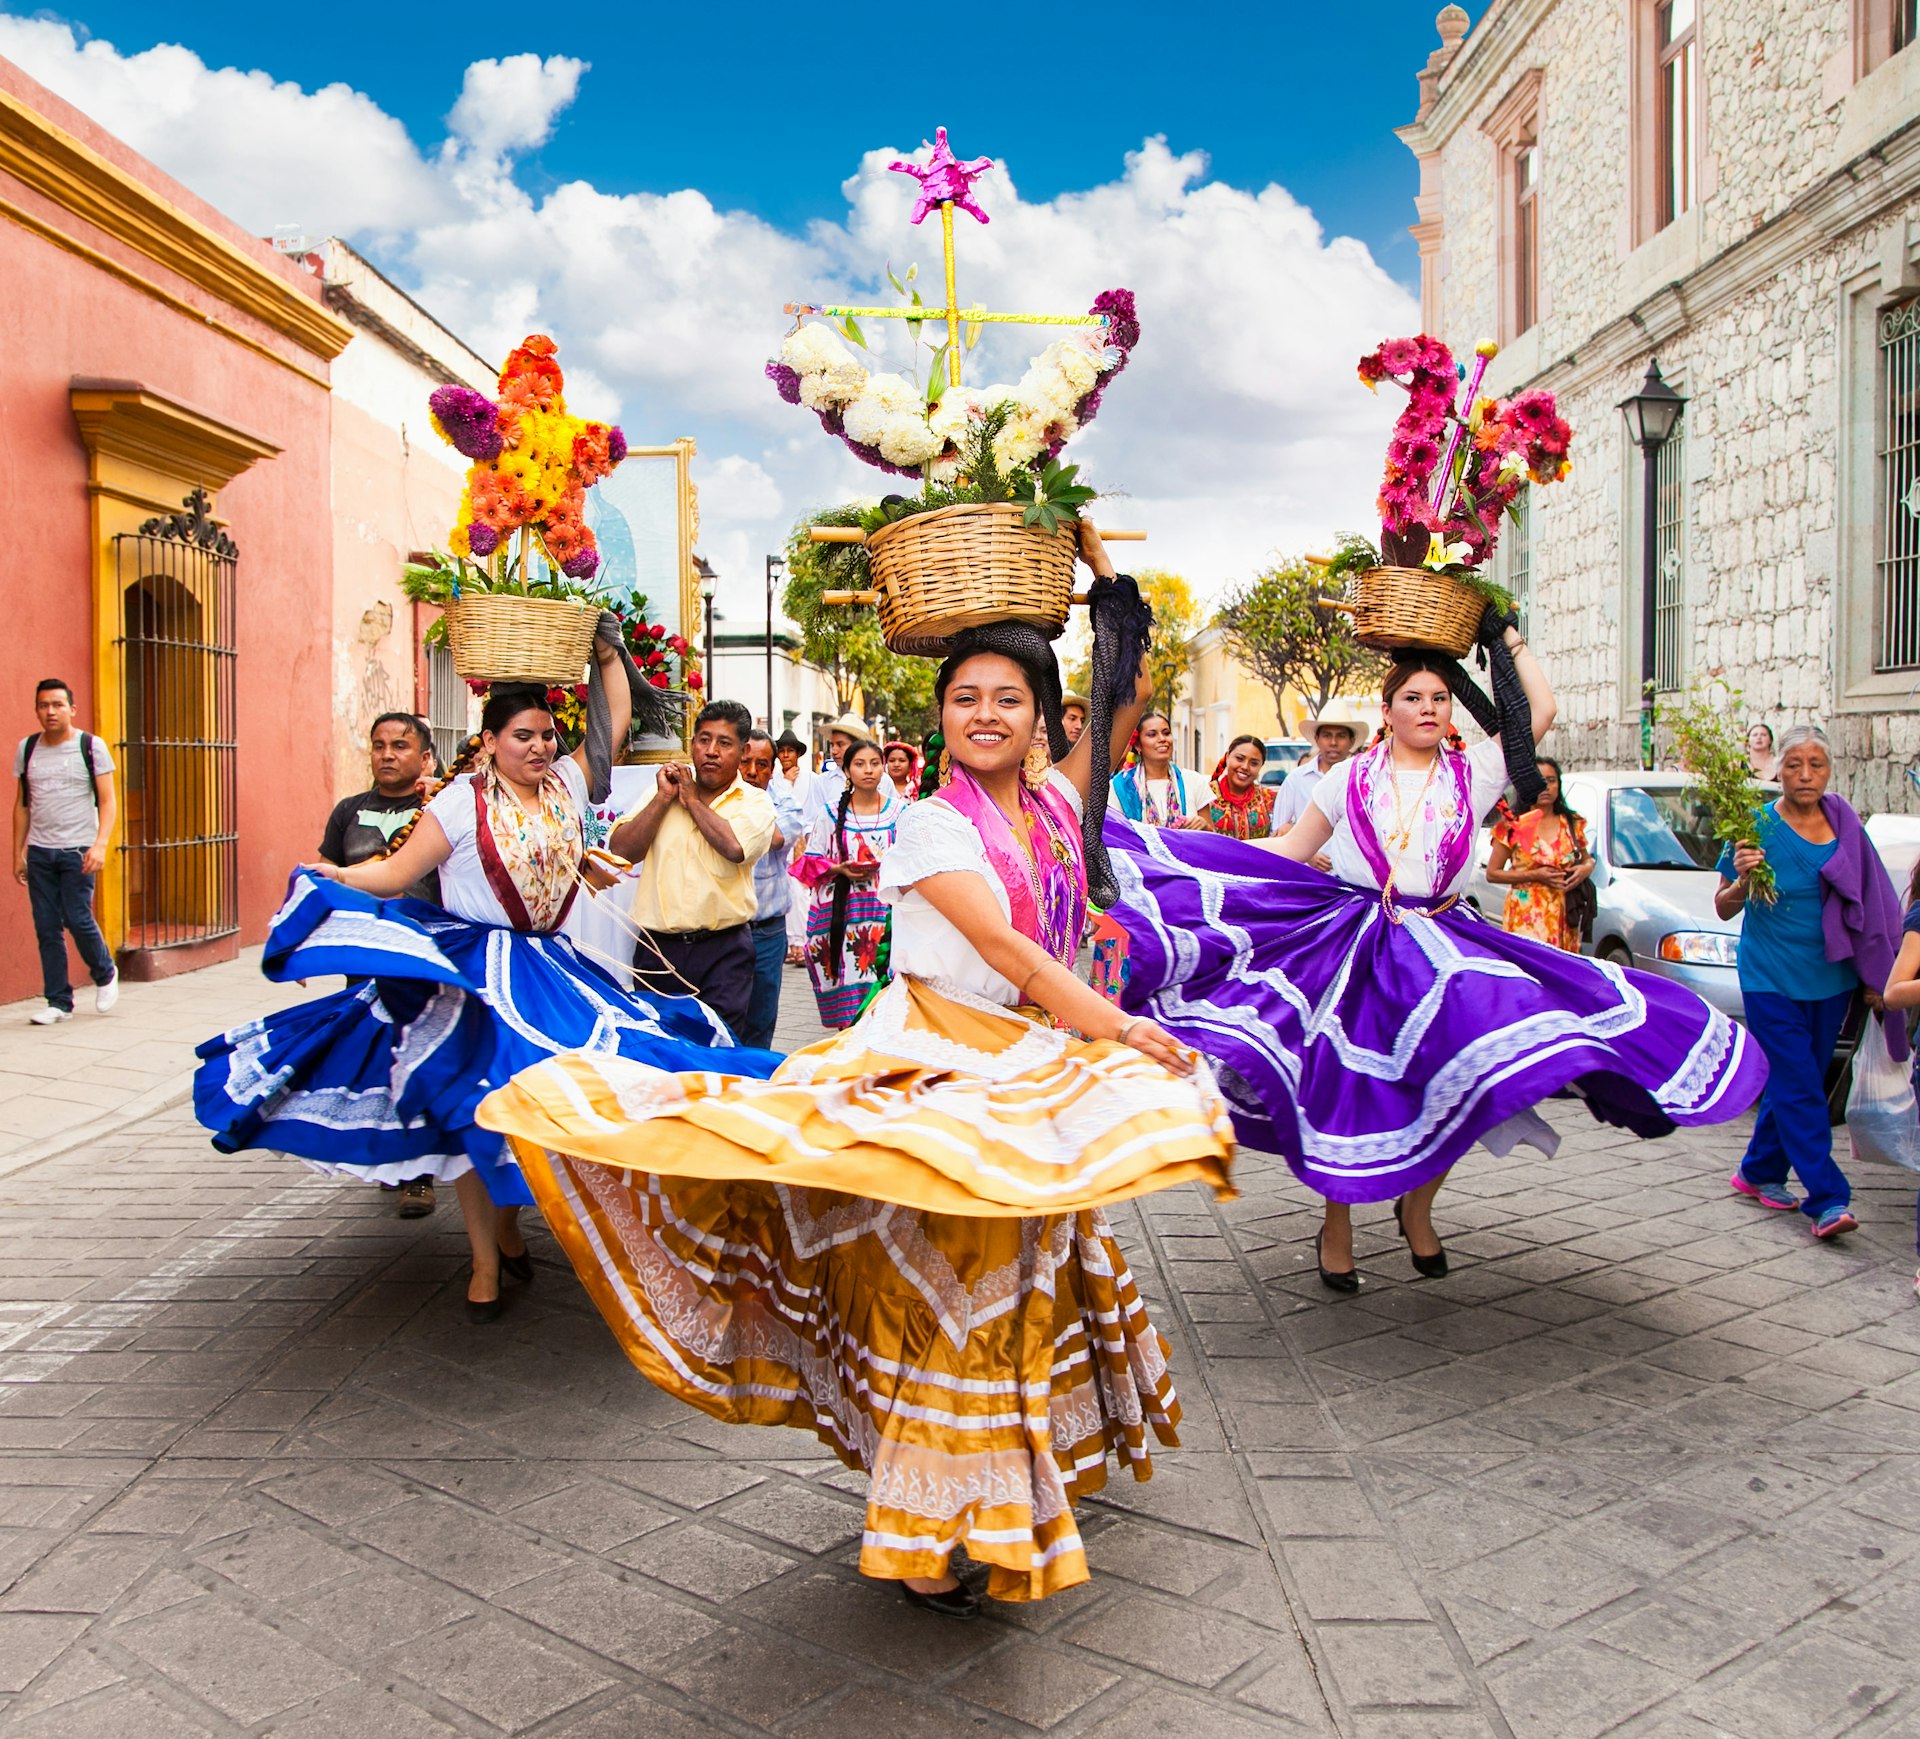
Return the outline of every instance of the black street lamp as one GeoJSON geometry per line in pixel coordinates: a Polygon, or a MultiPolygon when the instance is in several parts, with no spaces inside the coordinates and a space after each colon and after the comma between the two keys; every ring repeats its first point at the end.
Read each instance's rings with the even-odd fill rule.
{"type": "Polygon", "coordinates": [[[774,670],[774,620],[775,570],[787,566],[786,558],[769,553],[765,558],[766,574],[766,668],[767,702],[766,727],[770,736],[775,734],[772,729],[775,715],[774,670]]]}
{"type": "Polygon", "coordinates": [[[705,557],[696,555],[694,559],[704,608],[704,647],[703,664],[706,698],[711,699],[715,697],[714,640],[715,597],[717,586],[717,574],[705,557]]]}
{"type": "Polygon", "coordinates": [[[1683,413],[1686,401],[1662,379],[1656,359],[1650,359],[1646,376],[1638,392],[1619,404],[1630,434],[1643,456],[1643,562],[1641,644],[1641,755],[1643,770],[1654,768],[1657,608],[1657,454],[1672,434],[1683,413]]]}

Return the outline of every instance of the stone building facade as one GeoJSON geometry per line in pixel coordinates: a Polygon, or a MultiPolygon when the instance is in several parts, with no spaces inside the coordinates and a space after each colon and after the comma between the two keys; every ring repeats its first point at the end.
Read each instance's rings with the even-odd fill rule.
{"type": "Polygon", "coordinates": [[[1418,158],[1423,324],[1464,352],[1488,336],[1501,342],[1490,388],[1549,387],[1576,430],[1572,477],[1529,493],[1525,526],[1506,536],[1497,569],[1526,600],[1530,632],[1563,700],[1553,743],[1574,763],[1635,765],[1639,753],[1644,464],[1617,406],[1640,388],[1651,360],[1687,402],[1676,431],[1655,462],[1659,689],[1717,677],[1742,693],[1744,715],[1774,727],[1818,721],[1835,737],[1841,786],[1863,810],[1920,808],[1920,578],[1920,60],[1913,0],[1493,0],[1475,28],[1457,5],[1439,13],[1440,44],[1419,74],[1420,109],[1399,135],[1418,158]]]}

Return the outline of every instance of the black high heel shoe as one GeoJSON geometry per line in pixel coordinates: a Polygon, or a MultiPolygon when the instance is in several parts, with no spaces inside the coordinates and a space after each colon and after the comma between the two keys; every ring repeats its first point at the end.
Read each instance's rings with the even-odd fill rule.
{"type": "Polygon", "coordinates": [[[531,1283],[534,1277],[534,1266],[530,1250],[523,1250],[520,1254],[511,1256],[501,1251],[499,1259],[502,1275],[523,1284],[531,1283]]]}
{"type": "Polygon", "coordinates": [[[1411,1262],[1418,1273],[1426,1278],[1442,1278],[1448,1275],[1449,1267],[1444,1245],[1433,1255],[1423,1256],[1412,1249],[1411,1240],[1406,1230],[1403,1215],[1403,1197],[1394,1201],[1394,1216],[1401,1235],[1408,1245],[1411,1262]]]}
{"type": "Polygon", "coordinates": [[[903,1581],[900,1589],[908,1605],[945,1617],[966,1620],[978,1618],[981,1608],[980,1596],[964,1583],[957,1583],[953,1589],[932,1593],[925,1593],[914,1590],[903,1581]]]}
{"type": "Polygon", "coordinates": [[[1329,1289],[1342,1294],[1351,1294],[1359,1291],[1361,1282],[1356,1270],[1352,1268],[1342,1271],[1328,1270],[1321,1259],[1322,1239],[1325,1231],[1323,1227],[1316,1231],[1316,1264],[1320,1281],[1329,1289]]]}

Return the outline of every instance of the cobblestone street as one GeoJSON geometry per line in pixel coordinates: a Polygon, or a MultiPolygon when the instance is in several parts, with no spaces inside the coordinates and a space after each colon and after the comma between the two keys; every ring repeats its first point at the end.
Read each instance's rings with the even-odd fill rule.
{"type": "MultiPolygon", "coordinates": [[[[847,1739],[958,1734],[1519,1736],[1920,1735],[1920,1311],[1911,1295],[1912,1185],[1902,1173],[1856,1176],[1862,1231],[1833,1248],[1726,1191],[1744,1128],[1642,1143],[1556,1106],[1560,1156],[1467,1162],[1438,1205],[1455,1273],[1417,1282],[1384,1207],[1364,1214],[1361,1295],[1335,1299],[1314,1278],[1310,1199],[1274,1161],[1243,1155],[1240,1201],[1168,1193],[1115,1217],[1174,1357],[1187,1420],[1147,1486],[1121,1479],[1082,1509],[1092,1585],[965,1626],[917,1614],[853,1572],[862,1485],[803,1435],[720,1427],[650,1389],[625,1363],[549,1239],[530,1226],[539,1274],[491,1330],[462,1320],[464,1242],[449,1192],[432,1220],[398,1222],[383,1197],[270,1158],[216,1156],[180,1104],[0,1177],[0,1729],[10,1735],[346,1738],[519,1734],[595,1739],[777,1734],[847,1739]]],[[[784,1044],[813,1035],[803,977],[790,972],[784,1044]]],[[[0,1038],[10,1075],[31,1079],[33,1033],[0,1038]]],[[[206,1023],[203,996],[171,1041],[184,1053],[206,1023]]],[[[166,985],[145,995],[146,1027],[167,1027],[166,985]]]]}

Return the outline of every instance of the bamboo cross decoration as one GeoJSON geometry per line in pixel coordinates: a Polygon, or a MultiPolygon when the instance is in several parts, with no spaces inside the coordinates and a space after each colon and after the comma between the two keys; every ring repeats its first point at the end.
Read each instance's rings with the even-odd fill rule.
{"type": "Polygon", "coordinates": [[[975,342],[982,324],[1003,324],[1108,327],[1109,317],[1103,314],[1061,315],[992,312],[979,305],[961,308],[957,294],[953,216],[956,206],[983,224],[991,221],[972,196],[972,183],[994,163],[985,156],[963,164],[953,156],[944,126],[936,129],[931,159],[926,165],[896,160],[889,170],[913,175],[921,185],[910,220],[917,225],[937,206],[941,216],[945,294],[945,307],[860,307],[787,303],[783,311],[800,319],[813,314],[835,319],[897,318],[918,321],[944,318],[948,333],[947,353],[949,386],[961,385],[961,322],[967,323],[967,348],[975,342]]]}

